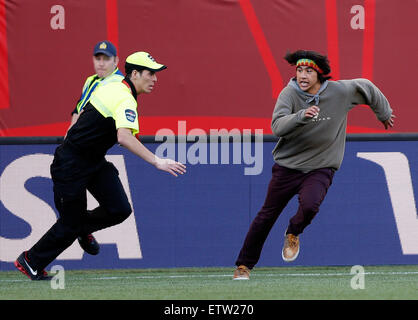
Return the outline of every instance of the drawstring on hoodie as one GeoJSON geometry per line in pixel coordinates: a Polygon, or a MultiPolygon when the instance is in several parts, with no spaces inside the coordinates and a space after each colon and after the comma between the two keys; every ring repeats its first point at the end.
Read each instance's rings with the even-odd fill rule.
{"type": "Polygon", "coordinates": [[[294,78],[289,81],[289,85],[296,89],[298,92],[305,96],[306,99],[305,100],[308,104],[315,100],[315,105],[319,105],[320,96],[319,96],[326,88],[328,84],[328,80],[321,84],[321,86],[317,93],[315,95],[311,94],[308,93],[302,90],[297,83],[295,78],[294,78]]]}

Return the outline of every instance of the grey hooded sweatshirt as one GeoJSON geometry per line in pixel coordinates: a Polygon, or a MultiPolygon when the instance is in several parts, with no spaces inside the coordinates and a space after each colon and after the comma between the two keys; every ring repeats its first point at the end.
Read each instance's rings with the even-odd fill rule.
{"type": "Polygon", "coordinates": [[[272,153],[275,162],[282,166],[306,172],[316,169],[328,167],[338,170],[342,163],[345,147],[347,119],[347,113],[355,106],[361,104],[369,105],[380,121],[388,120],[392,114],[392,110],[387,99],[377,87],[370,81],[366,79],[360,79],[333,81],[325,81],[316,95],[309,94],[300,89],[294,77],[280,94],[277,100],[273,114],[271,126],[274,134],[280,138],[272,153]],[[316,104],[320,109],[319,115],[314,118],[304,118],[305,109],[316,104]]]}

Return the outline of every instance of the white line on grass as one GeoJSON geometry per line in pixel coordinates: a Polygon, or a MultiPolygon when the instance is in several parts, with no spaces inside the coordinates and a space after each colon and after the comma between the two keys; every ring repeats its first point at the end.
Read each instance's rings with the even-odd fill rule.
{"type": "MultiPolygon", "coordinates": [[[[230,274],[218,274],[196,275],[172,275],[150,276],[120,276],[98,277],[94,277],[89,279],[100,280],[109,280],[132,279],[158,279],[195,278],[215,278],[232,277],[232,273],[230,274]]],[[[353,276],[349,273],[279,273],[257,274],[253,273],[252,275],[258,278],[265,277],[288,277],[286,276],[295,277],[299,276],[304,277],[310,277],[333,276],[353,276]]],[[[418,274],[418,272],[365,272],[364,275],[409,275],[418,274]]]]}
{"type": "MultiPolygon", "coordinates": [[[[217,274],[195,275],[164,275],[136,276],[111,276],[79,278],[71,279],[72,280],[83,280],[81,281],[90,280],[112,280],[135,279],[176,279],[199,278],[217,278],[232,277],[232,273],[230,274],[217,274]]],[[[261,273],[257,274],[254,272],[251,277],[261,278],[264,277],[316,277],[339,276],[353,276],[349,273],[271,273],[265,274],[261,273]]],[[[418,274],[418,270],[417,272],[410,271],[412,272],[365,272],[364,275],[411,275],[418,274]]],[[[0,282],[21,282],[28,281],[27,279],[0,279],[0,282]]]]}

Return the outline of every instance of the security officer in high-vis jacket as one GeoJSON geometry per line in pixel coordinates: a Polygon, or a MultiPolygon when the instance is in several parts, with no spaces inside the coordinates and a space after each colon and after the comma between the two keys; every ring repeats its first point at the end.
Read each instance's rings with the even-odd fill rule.
{"type": "Polygon", "coordinates": [[[80,234],[88,234],[121,223],[131,214],[132,210],[114,165],[105,159],[106,152],[117,143],[154,166],[175,176],[186,172],[185,165],[170,159],[161,159],[148,150],[135,136],[138,131],[137,95],[153,92],[157,81],[156,73],[167,68],[166,66],[158,63],[147,52],[137,52],[127,57],[125,66],[126,76],[122,82],[112,82],[102,86],[95,90],[76,123],[70,129],[63,143],[56,149],[51,169],[55,205],[59,213],[58,220],[31,249],[22,253],[15,262],[15,266],[32,280],[43,280],[48,278],[44,268],[74,242],[80,234]],[[87,213],[87,189],[100,204],[97,208],[87,213]]]}
{"type": "Polygon", "coordinates": [[[79,115],[89,100],[95,89],[105,84],[112,82],[121,82],[124,78],[124,76],[118,68],[119,59],[116,48],[111,41],[104,40],[99,42],[94,46],[93,53],[93,66],[96,73],[88,77],[87,78],[83,86],[81,95],[72,113],[70,128],[75,123],[79,115]]]}

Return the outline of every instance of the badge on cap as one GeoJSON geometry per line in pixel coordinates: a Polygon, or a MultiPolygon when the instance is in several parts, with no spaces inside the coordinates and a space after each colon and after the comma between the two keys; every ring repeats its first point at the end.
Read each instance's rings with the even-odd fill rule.
{"type": "Polygon", "coordinates": [[[156,61],[149,53],[148,56],[149,60],[150,58],[153,62],[157,62],[156,61]]]}

